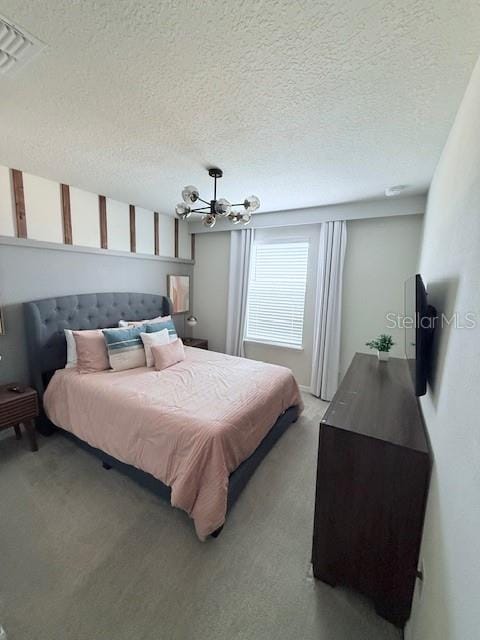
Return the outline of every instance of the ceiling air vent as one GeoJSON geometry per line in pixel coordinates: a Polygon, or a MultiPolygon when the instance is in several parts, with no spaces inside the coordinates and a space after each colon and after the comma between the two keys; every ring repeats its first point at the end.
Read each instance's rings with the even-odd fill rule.
{"type": "Polygon", "coordinates": [[[4,74],[14,72],[38,54],[46,45],[41,42],[23,29],[11,23],[0,15],[0,74],[4,74]]]}

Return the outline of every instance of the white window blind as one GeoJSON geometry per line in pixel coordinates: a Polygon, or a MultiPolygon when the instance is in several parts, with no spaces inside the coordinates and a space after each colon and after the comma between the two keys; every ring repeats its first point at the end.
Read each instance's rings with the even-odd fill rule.
{"type": "Polygon", "coordinates": [[[304,315],[309,243],[305,241],[268,242],[254,244],[250,268],[245,335],[245,339],[258,342],[301,348],[303,340],[304,315]]]}

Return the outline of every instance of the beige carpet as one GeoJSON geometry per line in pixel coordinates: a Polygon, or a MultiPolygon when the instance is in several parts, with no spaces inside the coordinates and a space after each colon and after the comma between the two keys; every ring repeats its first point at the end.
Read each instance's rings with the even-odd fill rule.
{"type": "Polygon", "coordinates": [[[0,620],[8,634],[8,640],[311,640],[376,640],[400,638],[399,632],[375,614],[370,604],[355,594],[311,580],[310,561],[318,424],[327,405],[306,395],[306,410],[300,420],[290,428],[259,468],[230,514],[220,538],[202,544],[196,539],[190,519],[114,471],[104,472],[99,461],[60,435],[40,439],[40,451],[35,454],[28,452],[25,439],[19,443],[10,434],[0,440],[0,620]]]}

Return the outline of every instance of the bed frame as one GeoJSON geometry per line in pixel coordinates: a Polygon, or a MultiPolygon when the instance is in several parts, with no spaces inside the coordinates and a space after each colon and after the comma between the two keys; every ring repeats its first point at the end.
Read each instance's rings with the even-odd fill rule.
{"type": "MultiPolygon", "coordinates": [[[[31,380],[41,399],[49,381],[57,369],[64,368],[66,361],[66,342],[63,329],[83,330],[118,326],[119,319],[138,320],[171,314],[171,301],[165,296],[137,293],[94,293],[51,298],[24,303],[27,345],[31,380]]],[[[230,475],[227,511],[231,508],[257,467],[284,432],[298,417],[298,407],[291,407],[279,417],[257,449],[230,475]]],[[[62,431],[84,448],[100,458],[105,469],[115,468],[161,497],[170,500],[170,488],[149,474],[117,460],[103,451],[94,448],[65,431],[62,431]]],[[[57,429],[48,419],[42,410],[37,426],[38,430],[45,435],[49,435],[57,429]]],[[[212,534],[215,538],[220,532],[221,528],[212,534]]]]}

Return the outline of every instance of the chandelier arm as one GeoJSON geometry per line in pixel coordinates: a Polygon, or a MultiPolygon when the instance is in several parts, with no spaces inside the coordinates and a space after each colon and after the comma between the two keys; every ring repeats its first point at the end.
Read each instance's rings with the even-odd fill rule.
{"type": "Polygon", "coordinates": [[[198,197],[197,199],[207,205],[210,206],[210,203],[209,202],[202,199],[203,198],[198,197]]]}
{"type": "Polygon", "coordinates": [[[242,203],[236,203],[231,205],[232,207],[239,206],[244,206],[244,205],[243,201],[242,203]]]}
{"type": "Polygon", "coordinates": [[[191,208],[191,212],[197,212],[206,210],[210,210],[210,206],[207,206],[205,207],[198,208],[192,209],[191,208]]]}

